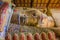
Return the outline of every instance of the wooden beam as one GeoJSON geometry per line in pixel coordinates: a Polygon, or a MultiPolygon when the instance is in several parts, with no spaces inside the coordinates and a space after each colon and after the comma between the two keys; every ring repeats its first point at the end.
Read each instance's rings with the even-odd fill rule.
{"type": "Polygon", "coordinates": [[[22,0],[25,2],[23,2],[24,4],[24,8],[26,6],[25,1],[26,0],[22,0]]]}
{"type": "MultiPolygon", "coordinates": [[[[51,4],[51,7],[54,8],[54,4],[51,4]]],[[[52,2],[55,3],[55,0],[52,2]]]]}
{"type": "Polygon", "coordinates": [[[55,3],[53,7],[55,8],[55,4],[59,1],[57,0],[55,0],[55,3]]]}
{"type": "Polygon", "coordinates": [[[50,0],[50,3],[54,3],[55,0],[50,0]]]}
{"type": "Polygon", "coordinates": [[[41,0],[40,7],[43,7],[41,6],[42,4],[42,0],[41,0]]]}
{"type": "Polygon", "coordinates": [[[51,0],[49,0],[46,6],[47,9],[49,6],[49,2],[50,4],[51,0]]]}
{"type": "Polygon", "coordinates": [[[30,7],[32,8],[34,0],[31,0],[31,2],[30,5],[31,3],[30,7]]]}
{"type": "MultiPolygon", "coordinates": [[[[44,1],[41,3],[46,3],[46,0],[42,0],[44,1]]],[[[43,4],[42,7],[45,8],[45,4],[43,4]]]]}
{"type": "Polygon", "coordinates": [[[21,7],[21,0],[19,3],[21,7]]]}
{"type": "Polygon", "coordinates": [[[38,3],[41,3],[41,0],[38,0],[38,3]]]}
{"type": "Polygon", "coordinates": [[[54,5],[56,6],[55,7],[57,6],[55,5],[59,4],[59,2],[60,0],[57,1],[57,4],[54,5]]]}

